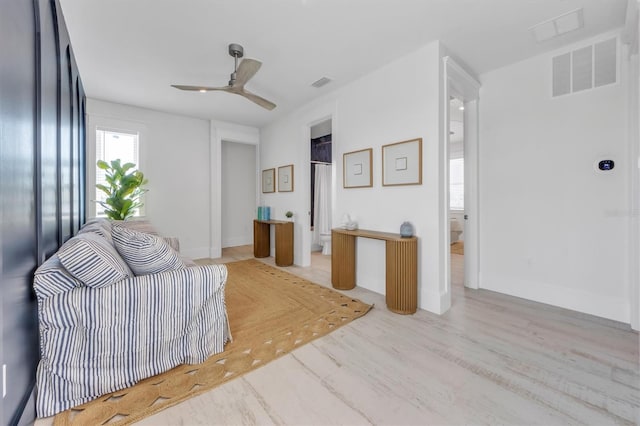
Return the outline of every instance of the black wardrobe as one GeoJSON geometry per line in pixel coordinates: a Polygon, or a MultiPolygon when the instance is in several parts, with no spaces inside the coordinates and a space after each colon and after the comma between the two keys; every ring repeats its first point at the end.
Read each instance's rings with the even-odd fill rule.
{"type": "Polygon", "coordinates": [[[34,396],[36,367],[39,357],[37,305],[32,287],[33,271],[65,241],[75,234],[85,219],[85,95],[74,58],[60,6],[56,0],[0,0],[0,203],[1,217],[0,248],[1,342],[1,364],[6,366],[6,395],[2,400],[1,425],[28,424],[35,419],[34,396]]]}

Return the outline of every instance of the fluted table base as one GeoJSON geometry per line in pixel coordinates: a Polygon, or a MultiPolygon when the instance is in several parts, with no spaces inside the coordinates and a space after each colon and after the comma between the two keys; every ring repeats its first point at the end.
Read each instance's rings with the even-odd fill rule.
{"type": "Polygon", "coordinates": [[[275,262],[277,266],[291,266],[293,263],[293,222],[272,220],[266,221],[258,220],[254,220],[254,257],[259,258],[269,257],[270,253],[270,229],[271,225],[275,225],[275,262]]]}
{"type": "Polygon", "coordinates": [[[334,288],[342,290],[354,289],[356,282],[356,238],[360,237],[386,240],[386,303],[389,310],[401,314],[411,314],[416,312],[417,308],[417,237],[404,238],[397,234],[387,233],[365,230],[358,230],[332,229],[332,284],[334,288]]]}

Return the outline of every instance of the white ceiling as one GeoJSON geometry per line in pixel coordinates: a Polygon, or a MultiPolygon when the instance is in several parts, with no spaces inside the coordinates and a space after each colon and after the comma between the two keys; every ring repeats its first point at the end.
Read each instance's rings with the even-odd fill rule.
{"type": "MultiPolygon", "coordinates": [[[[479,74],[623,25],[627,0],[181,0],[60,0],[84,86],[89,97],[196,117],[221,120],[260,127],[296,108],[432,41],[439,40],[474,73],[479,74]],[[245,56],[261,60],[264,66],[247,85],[247,89],[276,103],[277,109],[268,111],[241,97],[223,92],[185,92],[172,88],[170,84],[225,86],[233,69],[233,58],[227,54],[228,43],[239,43],[245,47],[245,56]],[[531,26],[580,7],[584,8],[584,28],[538,45],[529,30],[531,26]],[[309,85],[323,75],[332,78],[332,82],[319,90],[309,85]]],[[[398,75],[398,84],[402,84],[402,75],[398,75]]]]}

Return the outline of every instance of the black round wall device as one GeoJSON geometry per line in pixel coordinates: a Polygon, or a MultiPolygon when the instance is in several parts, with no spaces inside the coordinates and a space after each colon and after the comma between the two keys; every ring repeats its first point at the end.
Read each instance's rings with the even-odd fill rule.
{"type": "Polygon", "coordinates": [[[602,160],[598,162],[598,169],[602,171],[609,171],[613,169],[616,163],[612,160],[602,160]]]}

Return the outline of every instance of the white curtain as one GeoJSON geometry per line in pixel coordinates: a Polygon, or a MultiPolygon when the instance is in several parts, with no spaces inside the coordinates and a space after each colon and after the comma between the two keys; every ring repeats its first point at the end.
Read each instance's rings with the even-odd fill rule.
{"type": "Polygon", "coordinates": [[[314,207],[314,225],[313,240],[314,244],[319,244],[321,234],[331,234],[331,189],[332,165],[316,164],[315,169],[314,207]]]}

